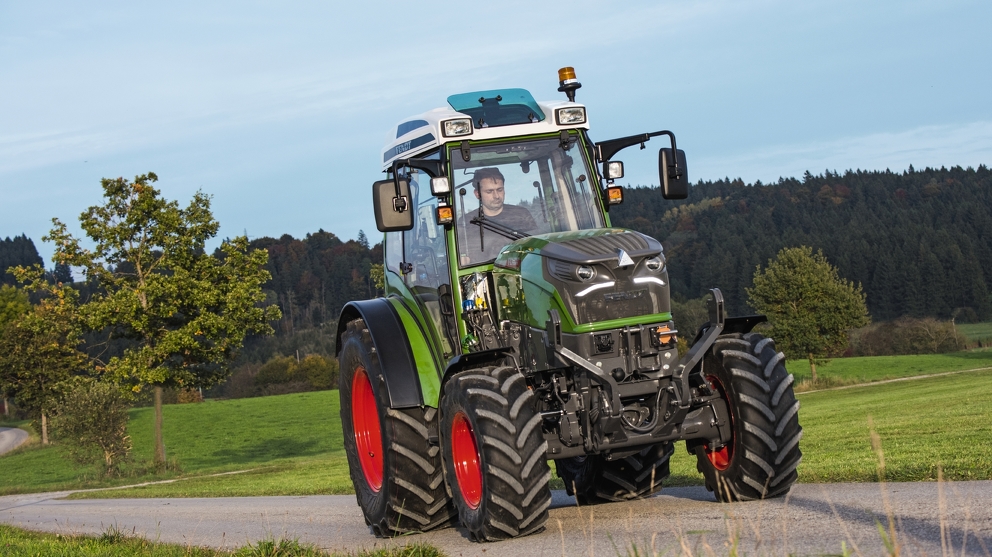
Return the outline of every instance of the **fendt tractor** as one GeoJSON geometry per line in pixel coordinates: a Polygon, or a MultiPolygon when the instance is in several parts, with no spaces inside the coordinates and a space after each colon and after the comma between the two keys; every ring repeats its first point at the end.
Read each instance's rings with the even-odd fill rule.
{"type": "Polygon", "coordinates": [[[551,459],[568,493],[581,505],[644,498],[657,491],[668,474],[675,441],[682,440],[718,501],[749,500],[784,495],[796,480],[802,432],[790,374],[772,340],[751,331],[765,316],[726,317],[720,289],[710,290],[709,321],[697,331],[679,332],[671,314],[669,281],[662,243],[637,231],[611,227],[609,208],[622,202],[623,163],[612,159],[620,150],[663,136],[668,139],[659,152],[660,194],[666,199],[686,199],[689,185],[685,156],[670,130],[596,142],[590,140],[586,106],[574,101],[579,84],[571,67],[559,71],[559,89],[568,101],[538,102],[524,89],[489,90],[449,96],[448,105],[405,120],[390,131],[381,159],[386,179],[373,183],[373,205],[378,229],[384,233],[385,298],[351,302],[342,310],[337,331],[342,429],[357,500],[374,535],[386,537],[461,523],[473,540],[488,541],[526,535],[544,529],[550,503],[551,459]],[[680,334],[691,340],[681,357],[676,343],[680,334]]]}

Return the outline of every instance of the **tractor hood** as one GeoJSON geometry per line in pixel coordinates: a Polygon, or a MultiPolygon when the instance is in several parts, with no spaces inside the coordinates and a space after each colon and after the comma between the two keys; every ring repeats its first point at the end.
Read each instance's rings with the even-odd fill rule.
{"type": "Polygon", "coordinates": [[[547,318],[547,310],[556,307],[564,311],[563,326],[574,331],[595,330],[615,324],[606,322],[651,316],[648,321],[667,320],[670,309],[668,277],[661,243],[653,238],[631,230],[611,228],[540,235],[517,241],[505,247],[495,262],[497,297],[506,314],[503,318],[543,326],[547,318]]]}

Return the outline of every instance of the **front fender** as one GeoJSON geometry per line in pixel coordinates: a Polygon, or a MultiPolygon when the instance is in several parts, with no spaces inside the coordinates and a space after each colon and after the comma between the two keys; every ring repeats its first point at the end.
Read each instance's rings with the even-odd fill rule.
{"type": "Polygon", "coordinates": [[[360,318],[364,320],[379,358],[382,376],[385,383],[391,408],[407,408],[425,406],[437,407],[440,391],[440,375],[426,340],[406,306],[393,298],[377,298],[375,299],[349,302],[342,310],[339,318],[336,339],[336,355],[340,351],[342,335],[350,321],[360,318]]]}

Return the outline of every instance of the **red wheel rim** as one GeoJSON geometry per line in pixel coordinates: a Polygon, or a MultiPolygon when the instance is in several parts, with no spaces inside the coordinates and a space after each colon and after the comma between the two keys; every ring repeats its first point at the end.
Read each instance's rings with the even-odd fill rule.
{"type": "Polygon", "coordinates": [[[477,509],[481,503],[482,497],[482,473],[477,445],[475,436],[467,417],[463,412],[458,412],[453,418],[451,435],[452,455],[457,483],[463,499],[470,509],[477,509]]]}
{"type": "Polygon", "coordinates": [[[716,470],[723,471],[727,469],[733,456],[734,439],[733,436],[733,413],[729,396],[721,381],[716,376],[710,375],[706,375],[706,382],[720,394],[727,404],[728,413],[731,421],[731,441],[726,445],[719,449],[711,451],[708,445],[704,444],[705,455],[711,464],[716,470]]]}
{"type": "Polygon", "coordinates": [[[377,492],[382,488],[384,468],[381,431],[376,398],[367,374],[364,368],[360,367],[355,371],[352,382],[352,420],[357,451],[360,463],[366,482],[373,492],[377,492]]]}

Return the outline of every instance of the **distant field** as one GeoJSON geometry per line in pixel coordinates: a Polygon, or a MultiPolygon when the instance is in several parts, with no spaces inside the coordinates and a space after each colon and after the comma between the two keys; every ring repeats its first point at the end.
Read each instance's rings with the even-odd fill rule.
{"type": "MultiPolygon", "coordinates": [[[[992,368],[992,350],[988,349],[941,354],[836,358],[817,366],[819,384],[811,387],[818,388],[863,383],[914,376],[984,368],[992,368]]],[[[791,360],[786,362],[787,370],[796,377],[798,391],[806,387],[802,383],[811,379],[808,360],[791,360]]]]}
{"type": "Polygon", "coordinates": [[[992,341],[992,322],[987,322],[985,323],[963,324],[956,325],[957,329],[968,338],[969,342],[981,341],[992,341]]]}
{"type": "MultiPolygon", "coordinates": [[[[79,497],[136,497],[335,494],[353,492],[342,445],[337,391],[165,406],[165,435],[168,459],[178,463],[178,468],[159,475],[146,473],[139,464],[151,459],[151,408],[132,410],[131,434],[135,447],[135,461],[126,477],[109,481],[99,480],[95,470],[78,467],[60,456],[57,448],[34,445],[1,458],[0,493],[30,492],[129,484],[160,479],[182,478],[173,483],[75,495],[79,497]],[[208,478],[208,474],[247,470],[246,472],[208,478]]],[[[992,391],[992,370],[903,382],[803,394],[800,420],[806,432],[801,445],[805,458],[800,470],[800,481],[867,481],[875,479],[875,460],[869,444],[867,416],[872,415],[883,443],[890,479],[934,480],[938,464],[951,479],[992,479],[992,391]]],[[[820,368],[820,373],[869,381],[888,378],[992,367],[992,350],[935,356],[837,359],[820,368]]],[[[702,483],[693,460],[679,443],[672,464],[673,476],[669,483],[684,485],[702,483]]],[[[790,371],[802,378],[804,362],[789,362],[790,371]]]]}

